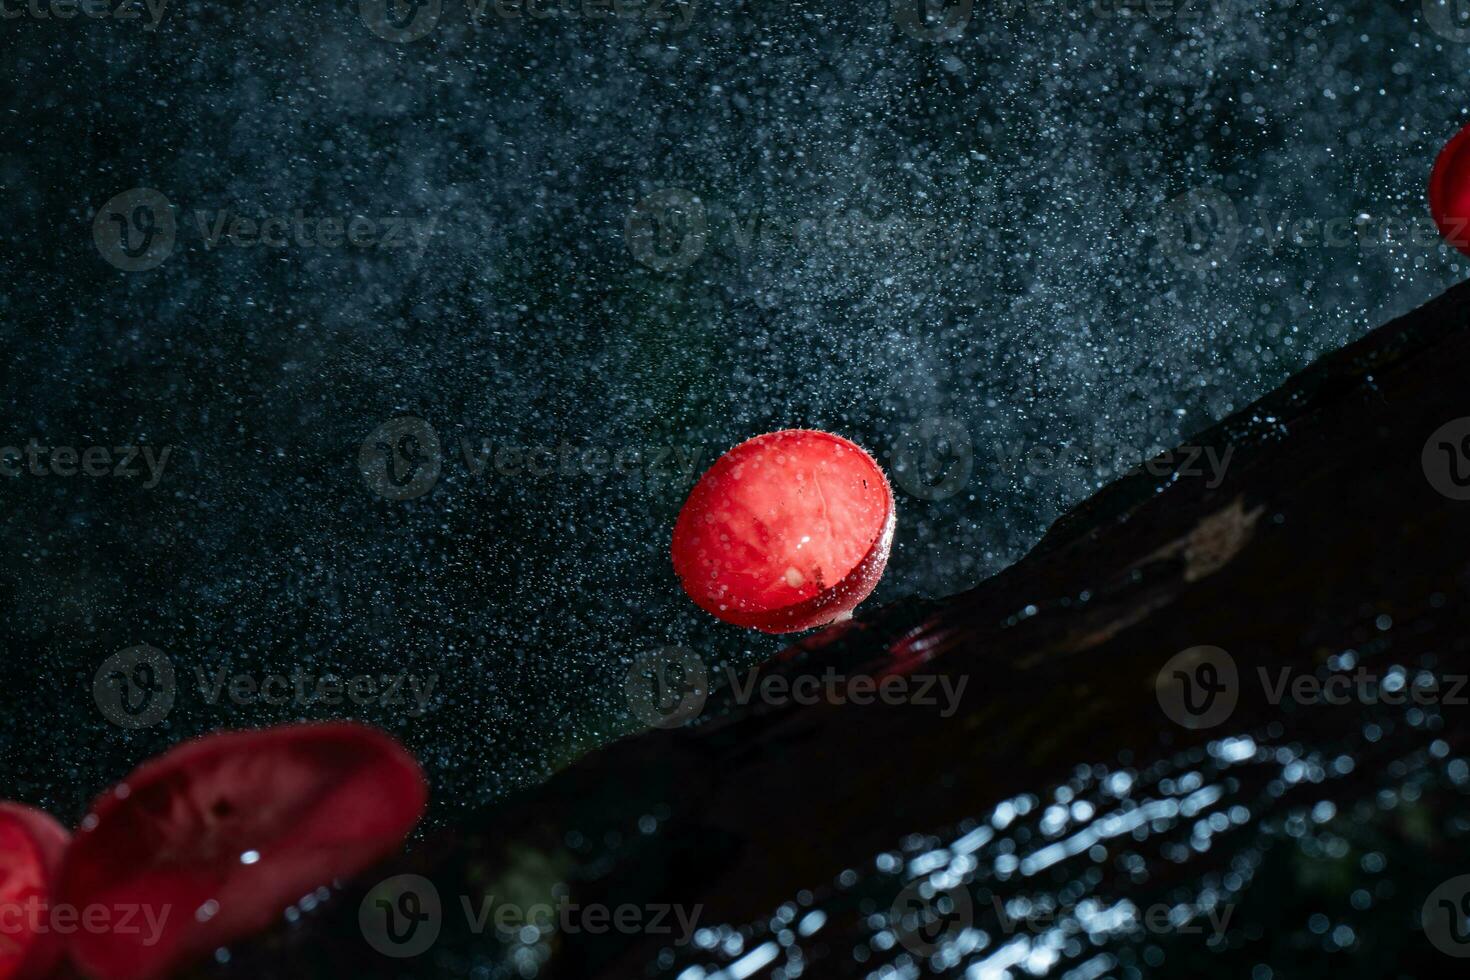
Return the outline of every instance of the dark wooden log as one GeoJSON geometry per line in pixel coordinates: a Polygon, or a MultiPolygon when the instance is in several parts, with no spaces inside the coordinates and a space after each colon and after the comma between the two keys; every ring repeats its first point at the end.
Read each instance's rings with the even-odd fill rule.
{"type": "Polygon", "coordinates": [[[938,603],[903,602],[807,637],[761,669],[761,677],[896,677],[911,687],[965,684],[952,714],[931,703],[857,704],[839,687],[817,704],[739,703],[730,690],[716,691],[697,723],[625,739],[589,756],[545,784],[436,837],[268,936],[233,949],[212,975],[661,977],[1007,975],[1125,976],[1158,972],[1241,978],[1263,963],[1280,975],[1417,976],[1459,967],[1420,927],[1419,911],[1437,883],[1470,871],[1466,712],[1455,679],[1467,673],[1470,512],[1449,468],[1465,432],[1429,437],[1470,411],[1470,284],[1376,330],[1190,442],[1230,460],[1221,484],[1188,474],[1186,453],[1126,476],[1065,516],[1024,560],[974,589],[938,603]],[[381,956],[364,937],[358,913],[380,895],[401,914],[413,904],[371,886],[400,873],[429,878],[441,902],[437,941],[417,957],[381,956]],[[1185,681],[1208,682],[1219,679],[1237,678],[1213,703],[1234,708],[1207,728],[1177,723],[1185,681]],[[494,908],[554,903],[560,895],[580,908],[548,930],[496,930],[494,908]],[[1289,680],[1348,678],[1347,704],[1314,703],[1297,688],[1273,697],[1282,670],[1289,680]],[[648,927],[662,905],[698,913],[699,943],[648,927]],[[595,931],[587,907],[637,907],[641,927],[595,931]],[[1203,928],[1128,926],[1129,915],[1164,906],[1203,928]],[[464,915],[490,895],[496,903],[482,932],[464,915]],[[1057,913],[1014,923],[1025,902],[1057,913]]]}

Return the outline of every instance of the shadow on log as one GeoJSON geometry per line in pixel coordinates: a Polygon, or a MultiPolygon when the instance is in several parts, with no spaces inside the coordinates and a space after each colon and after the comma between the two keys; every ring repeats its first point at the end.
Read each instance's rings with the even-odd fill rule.
{"type": "Polygon", "coordinates": [[[1439,431],[1470,412],[1470,285],[1463,285],[1335,354],[1191,442],[1230,459],[1220,486],[1189,475],[1187,452],[1122,478],[1064,517],[1024,560],[974,589],[938,603],[903,602],[806,638],[761,669],[760,678],[821,684],[820,704],[714,692],[698,723],[625,739],[421,847],[258,940],[232,949],[214,976],[789,977],[1433,976],[1459,965],[1448,953],[1470,954],[1463,921],[1420,919],[1447,894],[1436,886],[1470,870],[1470,774],[1465,766],[1470,512],[1470,430],[1439,431]],[[905,703],[854,703],[856,688],[831,686],[830,676],[884,678],[905,703]]]}

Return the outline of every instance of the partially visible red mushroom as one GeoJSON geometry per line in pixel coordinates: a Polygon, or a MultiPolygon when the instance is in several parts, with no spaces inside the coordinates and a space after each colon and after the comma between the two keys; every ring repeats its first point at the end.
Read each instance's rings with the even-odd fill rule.
{"type": "Polygon", "coordinates": [[[1437,156],[1431,172],[1428,192],[1431,214],[1442,236],[1450,244],[1462,253],[1470,254],[1470,126],[1466,126],[1450,139],[1437,156]]]}
{"type": "Polygon", "coordinates": [[[68,832],[47,813],[19,804],[0,802],[0,980],[33,980],[49,975],[59,960],[63,950],[61,934],[52,926],[51,911],[54,906],[56,878],[70,838],[68,832]]]}
{"type": "Polygon", "coordinates": [[[87,975],[104,980],[155,978],[279,920],[285,909],[321,886],[363,870],[400,846],[423,812],[428,792],[422,771],[410,754],[387,734],[357,723],[300,724],[212,735],[187,743],[145,763],[97,800],[80,828],[63,866],[60,891],[62,900],[78,907],[133,908],[137,930],[79,931],[69,938],[72,958],[87,975]]]}
{"type": "Polygon", "coordinates": [[[838,436],[813,430],[785,430],[752,438],[725,453],[696,484],[677,519],[672,542],[672,561],[684,587],[697,605],[726,622],[771,633],[791,632],[823,625],[847,614],[873,591],[887,563],[895,526],[894,496],[880,467],[859,445],[838,436]]]}

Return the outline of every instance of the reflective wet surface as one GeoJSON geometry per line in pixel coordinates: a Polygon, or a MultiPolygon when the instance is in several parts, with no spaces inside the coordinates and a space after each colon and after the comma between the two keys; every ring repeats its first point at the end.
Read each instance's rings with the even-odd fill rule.
{"type": "MultiPolygon", "coordinates": [[[[1072,779],[1003,801],[955,827],[904,836],[865,865],[841,869],[755,922],[707,924],[695,935],[694,948],[660,956],[653,974],[688,980],[798,977],[816,967],[819,974],[891,978],[949,974],[971,978],[1140,976],[1166,967],[1168,975],[1296,976],[1304,966],[1329,971],[1335,954],[1387,965],[1396,943],[1428,944],[1415,922],[1427,892],[1453,870],[1443,855],[1464,856],[1470,828],[1470,764],[1441,737],[1446,706],[1359,706],[1301,705],[1259,731],[1223,734],[1207,746],[1149,760],[1128,758],[1079,763],[1072,779]],[[1337,712],[1344,725],[1339,738],[1294,738],[1293,716],[1302,711],[1337,712]]],[[[1393,665],[1383,675],[1390,694],[1433,674],[1393,665]]]]}

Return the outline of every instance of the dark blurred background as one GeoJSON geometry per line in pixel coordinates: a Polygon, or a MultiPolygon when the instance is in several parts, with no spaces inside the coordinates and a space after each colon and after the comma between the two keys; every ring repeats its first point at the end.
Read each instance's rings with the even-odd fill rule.
{"type": "Polygon", "coordinates": [[[683,643],[713,662],[750,666],[784,641],[721,626],[686,600],[668,562],[669,529],[693,477],[736,441],[783,426],[827,428],[865,444],[891,470],[899,496],[898,543],[874,602],[965,589],[1017,559],[1058,515],[1124,470],[1248,402],[1306,364],[1461,279],[1463,258],[1438,243],[1423,198],[1434,153],[1465,120],[1470,21],[1436,0],[1337,4],[1231,0],[952,3],[925,16],[915,3],[589,3],[167,3],[62,19],[67,0],[5,0],[0,154],[4,447],[17,447],[0,479],[6,673],[0,757],[4,793],[75,820],[93,794],[145,757],[199,732],[307,717],[357,716],[395,731],[428,766],[439,820],[528,784],[632,726],[622,682],[637,653],[683,643]],[[297,672],[371,678],[377,694],[342,704],[211,699],[199,680],[297,672]],[[105,706],[140,661],[108,659],[146,643],[176,672],[165,714],[162,680],[118,723],[105,706]],[[383,674],[434,687],[425,711],[382,694],[383,674]],[[112,476],[128,445],[148,448],[162,475],[112,476]],[[109,475],[58,475],[50,449],[67,446],[109,475]]]}

